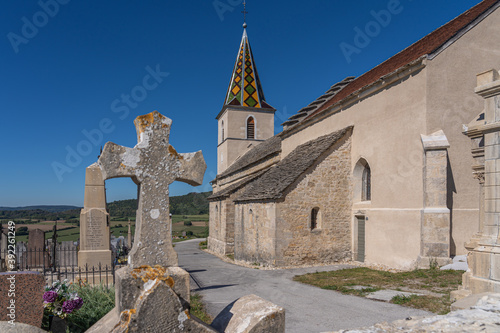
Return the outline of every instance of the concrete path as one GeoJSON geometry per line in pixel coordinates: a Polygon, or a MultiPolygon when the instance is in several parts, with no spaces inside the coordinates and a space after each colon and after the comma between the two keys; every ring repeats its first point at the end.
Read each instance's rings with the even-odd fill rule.
{"type": "Polygon", "coordinates": [[[302,284],[292,280],[293,276],[310,272],[335,270],[349,267],[345,265],[279,270],[262,270],[242,267],[225,262],[214,256],[199,250],[198,245],[201,239],[176,243],[175,248],[179,255],[179,265],[191,274],[191,290],[202,295],[209,314],[214,317],[226,306],[240,297],[249,294],[255,294],[286,309],[286,332],[295,333],[321,332],[369,326],[379,322],[389,321],[430,314],[424,311],[404,307],[388,303],[375,301],[359,297],[351,296],[302,284]]]}

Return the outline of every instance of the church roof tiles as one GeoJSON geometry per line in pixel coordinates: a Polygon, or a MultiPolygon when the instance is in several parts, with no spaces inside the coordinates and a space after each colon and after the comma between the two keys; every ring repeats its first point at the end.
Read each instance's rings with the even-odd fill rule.
{"type": "Polygon", "coordinates": [[[307,116],[311,114],[320,108],[326,102],[337,94],[353,80],[354,80],[354,77],[348,77],[343,80],[335,84],[327,91],[321,96],[307,106],[299,110],[297,114],[293,115],[286,121],[282,125],[285,129],[307,118],[307,116]]]}
{"type": "Polygon", "coordinates": [[[248,184],[241,194],[234,200],[238,202],[260,200],[274,200],[282,198],[285,192],[309,167],[313,166],[317,159],[352,129],[352,127],[348,127],[339,131],[317,138],[299,146],[277,164],[268,169],[268,171],[254,181],[248,184]]]}
{"type": "Polygon", "coordinates": [[[224,103],[224,105],[239,106],[259,108],[273,108],[266,103],[264,95],[252,52],[248,38],[248,36],[245,27],[243,34],[235,65],[224,103]]]}

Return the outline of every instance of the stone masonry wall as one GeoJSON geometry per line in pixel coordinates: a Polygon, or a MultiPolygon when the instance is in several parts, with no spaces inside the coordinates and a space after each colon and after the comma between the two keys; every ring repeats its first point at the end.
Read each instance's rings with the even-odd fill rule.
{"type": "Polygon", "coordinates": [[[209,250],[214,252],[218,254],[224,254],[224,241],[221,222],[221,218],[220,209],[222,201],[214,201],[209,203],[209,236],[207,240],[207,246],[209,250]]]}
{"type": "Polygon", "coordinates": [[[210,210],[209,215],[209,226],[208,249],[213,252],[219,255],[226,255],[234,252],[234,212],[235,206],[231,195],[231,197],[221,200],[210,202],[209,207],[210,210]]]}
{"type": "Polygon", "coordinates": [[[276,204],[272,202],[263,203],[259,202],[249,202],[247,203],[237,203],[235,211],[235,246],[234,253],[235,259],[252,263],[260,263],[266,265],[275,266],[276,227],[275,218],[276,210],[276,204]]]}
{"type": "Polygon", "coordinates": [[[276,261],[276,266],[285,266],[324,263],[333,263],[340,260],[351,258],[351,223],[352,191],[350,150],[351,146],[351,136],[335,144],[324,156],[293,185],[283,201],[277,204],[277,228],[279,235],[276,252],[277,256],[276,261]],[[314,207],[319,207],[318,226],[315,230],[311,230],[311,212],[314,207]]]}

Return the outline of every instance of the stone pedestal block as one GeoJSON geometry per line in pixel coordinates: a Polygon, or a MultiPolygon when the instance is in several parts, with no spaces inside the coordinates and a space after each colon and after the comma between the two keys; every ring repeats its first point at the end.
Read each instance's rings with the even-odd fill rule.
{"type": "MultiPolygon", "coordinates": [[[[144,281],[140,278],[138,276],[130,266],[126,266],[116,271],[115,276],[116,290],[115,294],[116,306],[120,312],[129,309],[134,308],[134,305],[140,294],[144,281]]],[[[189,273],[179,267],[169,267],[165,269],[165,278],[170,277],[173,282],[172,288],[177,295],[188,303],[190,299],[190,278],[189,273]]]]}
{"type": "Polygon", "coordinates": [[[100,265],[103,270],[105,269],[107,264],[108,269],[111,269],[112,254],[111,250],[89,250],[85,251],[78,251],[78,260],[79,266],[83,271],[87,267],[91,270],[93,266],[97,269],[100,265]]]}

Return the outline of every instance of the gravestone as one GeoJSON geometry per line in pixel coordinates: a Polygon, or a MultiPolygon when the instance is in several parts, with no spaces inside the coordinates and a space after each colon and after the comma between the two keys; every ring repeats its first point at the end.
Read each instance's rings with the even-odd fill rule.
{"type": "Polygon", "coordinates": [[[128,231],[127,242],[127,246],[129,250],[132,248],[132,239],[131,226],[131,222],[129,218],[128,223],[128,231]]]}
{"type": "Polygon", "coordinates": [[[44,309],[43,304],[43,297],[45,281],[44,276],[38,272],[23,271],[21,272],[6,272],[0,273],[0,290],[3,294],[0,298],[0,321],[7,321],[14,320],[15,324],[20,323],[24,323],[38,327],[41,327],[44,309]],[[14,290],[14,293],[9,293],[9,290],[14,290]]]}
{"type": "Polygon", "coordinates": [[[73,241],[62,241],[60,245],[58,243],[56,252],[57,266],[63,268],[67,268],[77,266],[77,247],[73,241]]]}
{"type": "Polygon", "coordinates": [[[156,111],[149,114],[137,117],[134,122],[136,128],[138,143],[134,148],[123,147],[111,142],[106,143],[98,162],[102,172],[103,180],[120,177],[131,177],[139,187],[138,194],[138,206],[136,222],[135,241],[129,256],[129,262],[134,268],[145,265],[177,266],[177,255],[172,246],[171,237],[165,237],[171,233],[169,213],[169,184],[177,180],[193,185],[201,185],[206,167],[203,156],[201,152],[182,154],[177,152],[169,143],[171,120],[156,111]]]}
{"type": "Polygon", "coordinates": [[[27,265],[27,247],[25,243],[23,242],[17,242],[16,245],[16,259],[19,270],[25,270],[28,268],[27,265]]]}
{"type": "Polygon", "coordinates": [[[112,256],[110,244],[109,215],[107,211],[106,205],[105,184],[99,164],[95,163],[86,168],[84,206],[80,215],[80,249],[78,253],[78,264],[82,269],[94,267],[100,267],[111,266],[112,260],[112,256]]]}
{"type": "Polygon", "coordinates": [[[6,261],[8,257],[8,240],[7,235],[3,233],[3,226],[4,225],[0,224],[0,272],[6,271],[7,269],[7,263],[6,261]]]}
{"type": "Polygon", "coordinates": [[[29,268],[47,268],[50,266],[49,255],[45,250],[45,232],[39,229],[34,229],[29,231],[28,242],[28,247],[27,252],[28,264],[27,262],[29,268]]]}

